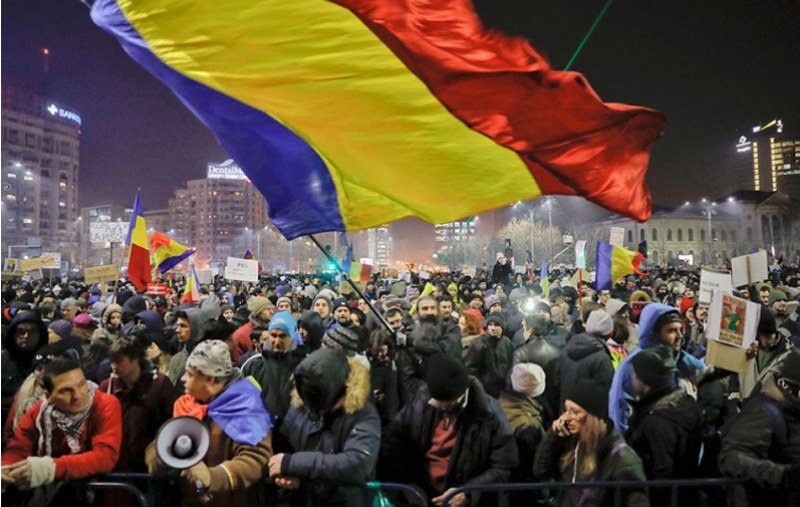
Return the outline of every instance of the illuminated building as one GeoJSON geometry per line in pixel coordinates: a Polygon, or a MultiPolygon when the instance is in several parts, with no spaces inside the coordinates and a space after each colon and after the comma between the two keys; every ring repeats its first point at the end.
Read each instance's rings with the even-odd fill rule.
{"type": "Polygon", "coordinates": [[[736,146],[737,151],[746,161],[746,165],[752,168],[752,178],[747,186],[754,190],[770,192],[779,191],[791,196],[800,196],[800,136],[787,133],[782,119],[777,118],[763,124],[752,127],[751,132],[741,135],[736,146]]]}

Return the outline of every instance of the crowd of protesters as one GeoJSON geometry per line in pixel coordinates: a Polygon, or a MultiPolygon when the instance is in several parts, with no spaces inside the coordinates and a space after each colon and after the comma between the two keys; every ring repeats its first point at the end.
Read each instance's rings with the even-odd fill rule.
{"type": "MultiPolygon", "coordinates": [[[[739,374],[706,364],[708,307],[698,302],[699,270],[653,267],[646,276],[628,276],[609,290],[595,290],[590,282],[575,282],[571,269],[553,269],[546,284],[534,273],[513,277],[509,262],[499,253],[495,267],[472,276],[443,272],[422,280],[413,271],[404,279],[373,277],[359,297],[328,274],[263,276],[258,283],[231,283],[219,278],[201,288],[199,304],[180,304],[180,283],[166,296],[141,295],[124,283],[116,293],[76,280],[58,283],[5,281],[2,294],[2,500],[18,504],[61,494],[53,485],[110,472],[169,473],[153,445],[159,427],[172,417],[189,416],[208,423],[211,445],[203,461],[180,474],[202,488],[184,492],[212,505],[348,505],[357,501],[344,485],[376,480],[405,483],[419,488],[437,506],[457,487],[522,482],[575,482],[728,477],[736,480],[735,496],[741,505],[800,505],[800,325],[798,307],[800,280],[796,267],[778,266],[764,283],[737,288],[735,294],[762,305],[756,341],[747,352],[747,368],[739,374]]],[[[564,505],[611,505],[614,492],[603,488],[568,489],[557,501],[564,505]]],[[[667,505],[670,496],[640,487],[621,490],[624,505],[667,505]]],[[[512,492],[513,505],[546,505],[553,491],[512,492]]],[[[449,505],[496,504],[496,496],[459,492],[449,505]]],[[[721,502],[722,498],[692,490],[680,492],[680,505],[721,502]]]]}

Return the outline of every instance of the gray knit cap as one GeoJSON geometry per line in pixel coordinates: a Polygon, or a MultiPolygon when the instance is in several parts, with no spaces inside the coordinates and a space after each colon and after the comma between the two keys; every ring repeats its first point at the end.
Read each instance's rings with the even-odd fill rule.
{"type": "Polygon", "coordinates": [[[215,377],[227,377],[231,375],[233,371],[231,361],[230,350],[227,344],[220,340],[209,340],[198,343],[186,361],[186,367],[191,368],[204,375],[215,377]]]}
{"type": "Polygon", "coordinates": [[[352,357],[360,352],[359,342],[359,338],[355,331],[351,329],[343,327],[336,327],[328,331],[322,338],[322,346],[326,348],[340,350],[352,357]]]}

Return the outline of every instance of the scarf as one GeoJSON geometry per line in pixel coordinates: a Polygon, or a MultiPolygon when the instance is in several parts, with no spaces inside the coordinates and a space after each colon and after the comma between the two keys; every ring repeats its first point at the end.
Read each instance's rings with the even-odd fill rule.
{"type": "Polygon", "coordinates": [[[52,456],[53,421],[64,434],[71,454],[77,454],[84,451],[81,437],[90,413],[97,387],[93,382],[87,380],[88,388],[88,398],[86,406],[82,411],[76,414],[65,414],[59,410],[47,400],[42,403],[36,422],[36,427],[39,433],[38,450],[38,456],[52,456]]]}

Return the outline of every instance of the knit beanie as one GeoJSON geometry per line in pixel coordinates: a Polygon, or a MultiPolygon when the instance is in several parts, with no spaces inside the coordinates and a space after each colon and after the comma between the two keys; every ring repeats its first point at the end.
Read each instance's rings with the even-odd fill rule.
{"type": "Polygon", "coordinates": [[[659,316],[654,324],[653,329],[654,332],[658,332],[662,327],[668,324],[675,322],[683,323],[680,313],[676,310],[672,310],[665,313],[659,316]]]}
{"type": "Polygon", "coordinates": [[[601,419],[606,419],[608,415],[608,387],[596,382],[584,378],[580,378],[566,386],[565,399],[573,402],[589,413],[601,419]]]}
{"type": "Polygon", "coordinates": [[[297,322],[293,315],[287,311],[282,311],[276,313],[269,322],[268,330],[278,329],[284,332],[296,342],[302,345],[302,340],[298,331],[297,322]]]}
{"type": "Polygon", "coordinates": [[[276,304],[276,306],[281,306],[279,305],[283,302],[289,303],[290,307],[292,306],[292,302],[290,298],[285,296],[277,299],[276,304]]]}
{"type": "Polygon", "coordinates": [[[761,305],[760,318],[758,326],[758,334],[765,335],[771,335],[777,332],[777,324],[775,316],[769,307],[761,305]]]}
{"type": "Polygon", "coordinates": [[[690,298],[685,297],[681,300],[680,309],[680,315],[684,317],[689,308],[692,308],[696,305],[694,300],[690,298]]]}
{"type": "Polygon", "coordinates": [[[586,324],[586,330],[589,334],[600,337],[609,337],[613,332],[613,320],[609,314],[603,310],[595,310],[590,314],[586,324]]]}
{"type": "Polygon", "coordinates": [[[426,379],[429,393],[432,398],[436,400],[445,402],[450,401],[454,401],[464,394],[469,386],[469,379],[466,368],[461,361],[447,354],[440,353],[432,356],[428,359],[426,379]]]}
{"type": "Polygon", "coordinates": [[[502,304],[500,297],[496,295],[491,295],[485,299],[485,301],[484,305],[486,310],[488,311],[491,307],[495,305],[502,304]]]}
{"type": "Polygon", "coordinates": [[[506,328],[506,324],[505,320],[501,315],[495,314],[490,314],[487,318],[487,329],[489,324],[494,324],[502,328],[505,333],[506,328]]]}
{"type": "Polygon", "coordinates": [[[250,313],[250,317],[256,317],[264,310],[274,306],[268,298],[260,296],[255,296],[250,298],[247,302],[247,307],[250,313]]]}
{"type": "Polygon", "coordinates": [[[773,303],[777,301],[787,301],[787,297],[785,293],[777,289],[770,290],[768,302],[771,307],[773,303]]]}
{"type": "Polygon", "coordinates": [[[73,319],[72,323],[75,328],[87,329],[88,328],[96,327],[96,323],[89,314],[85,313],[81,313],[73,319]]]}
{"type": "Polygon", "coordinates": [[[53,330],[62,340],[65,339],[71,335],[73,328],[73,326],[71,322],[65,319],[60,319],[54,321],[49,324],[48,329],[53,330]]]}
{"type": "Polygon", "coordinates": [[[343,327],[336,327],[326,332],[322,339],[322,347],[343,351],[351,358],[360,352],[359,342],[359,338],[356,332],[351,329],[343,327]]]}
{"type": "Polygon", "coordinates": [[[233,371],[231,363],[230,349],[226,343],[220,340],[207,340],[197,344],[189,356],[186,361],[186,367],[195,370],[204,375],[212,377],[229,377],[233,371]]]}
{"type": "Polygon", "coordinates": [[[674,383],[677,367],[673,351],[670,347],[662,345],[642,350],[631,358],[631,362],[633,370],[638,378],[645,384],[650,387],[658,387],[674,383]]]}
{"type": "Polygon", "coordinates": [[[538,365],[534,363],[519,363],[513,367],[511,377],[512,386],[513,390],[522,394],[530,398],[534,398],[539,396],[544,392],[546,376],[544,370],[538,365]]]}
{"type": "Polygon", "coordinates": [[[778,372],[779,376],[795,384],[800,385],[800,349],[794,347],[788,355],[785,356],[779,368],[778,372]]]}
{"type": "Polygon", "coordinates": [[[321,299],[321,300],[325,301],[331,313],[333,312],[333,304],[331,299],[327,297],[322,295],[318,295],[313,301],[312,303],[312,307],[313,309],[316,302],[316,301],[321,299]]]}

